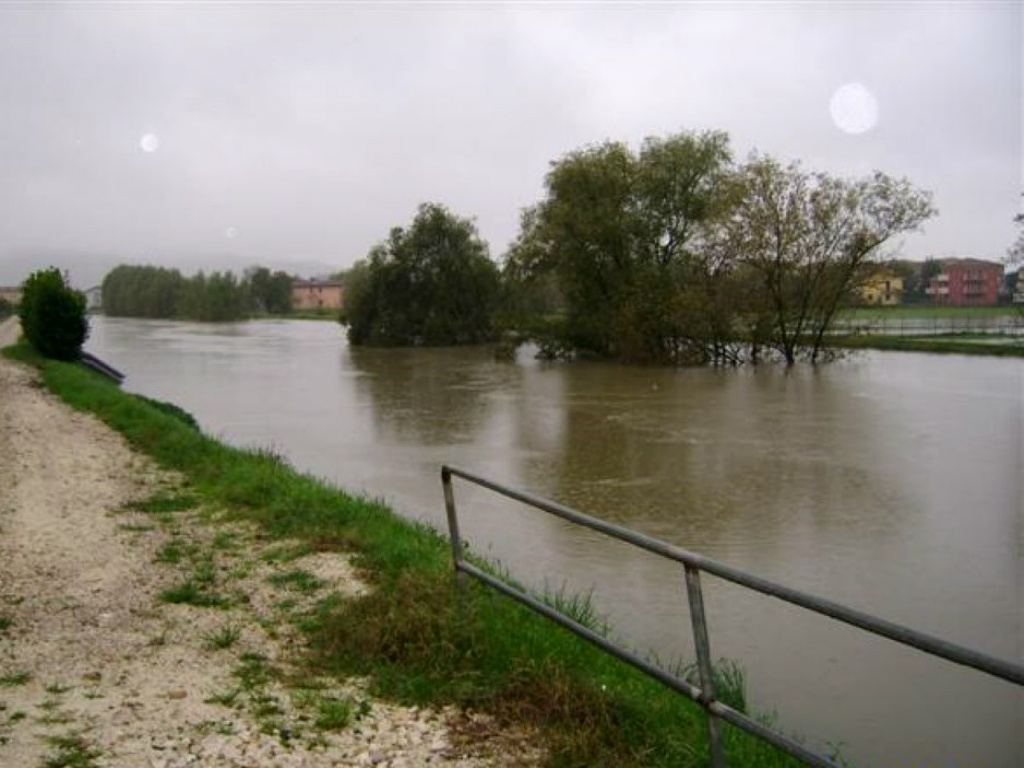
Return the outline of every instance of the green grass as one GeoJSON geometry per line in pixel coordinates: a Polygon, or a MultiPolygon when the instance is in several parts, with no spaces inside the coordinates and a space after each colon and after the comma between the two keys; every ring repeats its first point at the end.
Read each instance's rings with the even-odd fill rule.
{"type": "Polygon", "coordinates": [[[148,524],[128,523],[126,524],[120,524],[117,526],[119,530],[136,533],[151,532],[155,530],[155,526],[148,524]]]}
{"type": "Polygon", "coordinates": [[[267,549],[260,555],[260,559],[269,563],[284,563],[293,561],[310,554],[316,551],[306,541],[298,544],[275,546],[267,549]]]}
{"type": "Polygon", "coordinates": [[[173,540],[163,545],[157,553],[155,557],[156,562],[167,564],[177,564],[181,562],[185,555],[185,551],[182,545],[179,541],[173,540]]]}
{"type": "Polygon", "coordinates": [[[295,569],[281,573],[272,574],[266,580],[274,586],[287,588],[303,594],[312,594],[322,587],[324,582],[309,572],[301,569],[295,569]]]}
{"type": "Polygon", "coordinates": [[[239,698],[242,693],[242,688],[233,688],[228,690],[215,694],[204,700],[207,703],[211,703],[230,708],[235,707],[239,702],[239,698]]]}
{"type": "Polygon", "coordinates": [[[848,336],[837,336],[829,340],[829,346],[852,349],[873,349],[895,351],[912,351],[947,354],[977,355],[1003,357],[1024,357],[1024,337],[1017,344],[1003,343],[992,343],[992,337],[978,338],[956,334],[952,335],[907,337],[880,335],[857,334],[848,336]]]}
{"type": "Polygon", "coordinates": [[[47,738],[48,743],[56,749],[55,753],[46,758],[42,764],[43,768],[95,768],[97,765],[96,761],[102,754],[90,745],[81,735],[72,734],[64,736],[55,736],[47,738]]]}
{"type": "Polygon", "coordinates": [[[0,687],[16,687],[25,685],[32,680],[32,676],[30,672],[21,671],[6,674],[0,677],[0,687]]]}
{"type": "Polygon", "coordinates": [[[355,708],[352,701],[348,699],[322,698],[316,703],[316,718],[313,725],[320,730],[333,731],[341,731],[350,725],[355,716],[355,708]]]}
{"type": "Polygon", "coordinates": [[[214,549],[229,552],[237,550],[239,546],[239,534],[234,532],[226,531],[218,531],[215,535],[210,545],[214,549]]]}
{"type": "Polygon", "coordinates": [[[230,602],[226,597],[210,591],[203,585],[199,584],[196,580],[190,579],[176,586],[165,589],[159,595],[159,599],[163,602],[171,604],[183,604],[198,607],[225,608],[229,606],[230,602]]]}
{"type": "MultiPolygon", "coordinates": [[[[307,675],[369,675],[374,693],[407,703],[465,706],[537,729],[552,766],[706,766],[706,723],[702,709],[526,609],[473,583],[458,589],[453,580],[447,541],[431,528],[400,518],[381,503],[343,493],[312,477],[295,472],[271,452],[229,448],[78,366],[42,360],[20,345],[4,353],[37,366],[46,385],[72,406],[95,414],[163,466],[182,473],[201,502],[225,510],[228,517],[258,523],[268,538],[281,540],[281,547],[304,543],[314,550],[348,548],[373,589],[355,600],[326,599],[299,625],[308,637],[307,675]]],[[[731,764],[755,768],[797,764],[774,749],[727,726],[726,737],[731,764]]],[[[252,692],[272,679],[276,672],[262,657],[243,655],[235,674],[239,687],[252,692]]],[[[162,594],[164,600],[207,604],[212,594],[198,577],[162,594]]],[[[275,702],[267,700],[268,718],[275,702]]]]}
{"type": "Polygon", "coordinates": [[[842,309],[838,316],[838,320],[888,320],[895,323],[902,319],[926,320],[935,319],[972,319],[1019,316],[1022,308],[1011,306],[977,307],[951,307],[906,305],[890,307],[861,307],[842,309]]]}
{"type": "Polygon", "coordinates": [[[159,493],[147,499],[130,503],[129,508],[140,512],[157,515],[186,511],[196,508],[200,502],[199,498],[192,494],[171,494],[159,493]]]}
{"type": "Polygon", "coordinates": [[[14,624],[14,620],[9,616],[0,614],[0,632],[8,631],[14,624]]]}
{"type": "Polygon", "coordinates": [[[240,637],[240,631],[236,626],[226,625],[216,632],[210,633],[204,636],[204,640],[208,648],[215,650],[222,650],[234,646],[240,637]]]}
{"type": "Polygon", "coordinates": [[[316,320],[337,322],[339,315],[339,309],[308,309],[306,310],[294,310],[286,315],[281,315],[267,316],[273,318],[307,320],[316,320]]]}

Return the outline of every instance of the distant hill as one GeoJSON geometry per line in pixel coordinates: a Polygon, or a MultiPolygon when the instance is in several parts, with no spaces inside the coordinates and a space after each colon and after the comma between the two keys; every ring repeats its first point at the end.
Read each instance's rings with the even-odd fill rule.
{"type": "Polygon", "coordinates": [[[239,275],[248,267],[258,265],[265,266],[272,270],[282,270],[301,277],[324,277],[338,271],[342,264],[341,260],[334,264],[308,259],[264,259],[229,253],[211,253],[176,257],[140,254],[113,254],[83,251],[14,251],[0,252],[0,285],[18,285],[33,271],[51,266],[68,272],[73,287],[82,290],[99,284],[107,273],[120,264],[145,264],[177,269],[187,276],[199,271],[232,271],[239,275]]]}

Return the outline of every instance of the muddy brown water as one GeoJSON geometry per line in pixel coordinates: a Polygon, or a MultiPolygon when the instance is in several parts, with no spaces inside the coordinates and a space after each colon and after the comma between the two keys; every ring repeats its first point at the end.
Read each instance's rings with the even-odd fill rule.
{"type": "MultiPolygon", "coordinates": [[[[206,430],[234,444],[273,447],[298,467],[350,489],[385,498],[404,514],[444,526],[439,466],[451,462],[772,579],[1005,658],[1024,659],[1024,506],[1024,364],[1014,360],[871,352],[819,369],[673,370],[612,365],[541,363],[522,353],[516,363],[496,362],[485,348],[426,350],[350,349],[336,324],[294,321],[208,325],[96,317],[87,348],[128,374],[127,389],[177,403],[194,414],[206,430]]],[[[747,669],[749,701],[816,747],[838,747],[855,765],[1008,767],[1024,765],[1024,696],[1018,689],[705,576],[713,654],[740,660],[747,669]]],[[[464,530],[474,550],[501,560],[517,577],[537,587],[589,591],[623,642],[667,660],[692,657],[681,571],[656,558],[461,484],[455,488],[464,530]]]]}

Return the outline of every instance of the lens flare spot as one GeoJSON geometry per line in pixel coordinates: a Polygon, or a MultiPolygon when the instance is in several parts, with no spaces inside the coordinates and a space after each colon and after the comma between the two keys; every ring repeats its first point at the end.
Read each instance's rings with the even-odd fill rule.
{"type": "Polygon", "coordinates": [[[146,133],[140,138],[139,145],[144,152],[151,153],[155,152],[160,147],[160,140],[158,136],[152,133],[146,133]]]}
{"type": "Polygon", "coordinates": [[[843,85],[831,97],[829,108],[831,117],[836,127],[848,134],[862,134],[874,128],[878,121],[878,103],[873,93],[865,86],[857,81],[843,85]]]}
{"type": "Polygon", "coordinates": [[[233,239],[237,236],[237,232],[236,228],[230,226],[225,228],[223,234],[226,239],[233,239]]]}

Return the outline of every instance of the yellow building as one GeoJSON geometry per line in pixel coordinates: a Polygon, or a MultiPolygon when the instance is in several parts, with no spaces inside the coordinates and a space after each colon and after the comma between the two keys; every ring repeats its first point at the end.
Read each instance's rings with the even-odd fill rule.
{"type": "Polygon", "coordinates": [[[867,305],[894,306],[901,304],[904,286],[902,278],[890,273],[879,272],[872,275],[857,289],[862,302],[867,305]]]}

